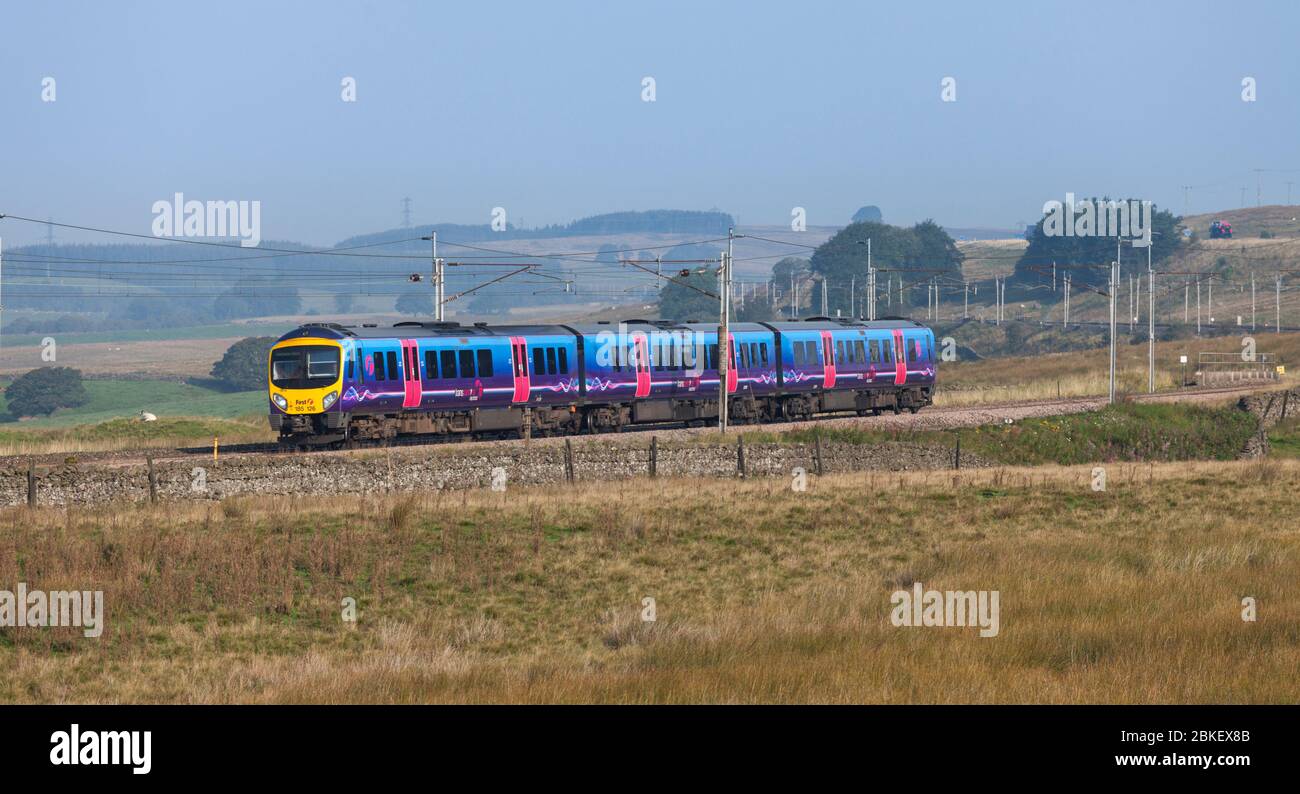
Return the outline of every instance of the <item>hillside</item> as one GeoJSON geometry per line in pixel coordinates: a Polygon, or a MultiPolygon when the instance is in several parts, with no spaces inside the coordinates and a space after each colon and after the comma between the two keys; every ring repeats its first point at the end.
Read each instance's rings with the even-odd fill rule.
{"type": "Polygon", "coordinates": [[[1183,217],[1183,225],[1194,231],[1202,238],[1208,238],[1210,224],[1217,219],[1231,223],[1235,237],[1258,237],[1262,232],[1266,231],[1277,236],[1300,236],[1300,205],[1269,205],[1265,206],[1222,211],[1183,217]]]}

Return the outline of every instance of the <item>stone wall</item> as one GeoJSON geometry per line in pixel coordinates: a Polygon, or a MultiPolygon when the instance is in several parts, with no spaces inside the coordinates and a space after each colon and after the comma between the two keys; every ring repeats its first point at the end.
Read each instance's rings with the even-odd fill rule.
{"type": "Polygon", "coordinates": [[[1267,429],[1278,422],[1300,414],[1300,388],[1291,390],[1267,392],[1249,395],[1240,399],[1237,404],[1238,409],[1250,412],[1258,418],[1258,432],[1248,440],[1242,454],[1241,458],[1259,458],[1268,454],[1269,448],[1267,429]]]}
{"type": "MultiPolygon", "coordinates": [[[[407,447],[356,452],[236,456],[216,462],[203,458],[159,461],[154,465],[158,500],[212,499],[251,494],[320,495],[492,487],[494,469],[502,469],[508,485],[562,483],[566,480],[565,445],[549,444],[484,445],[482,450],[442,450],[435,447],[407,447]]],[[[36,468],[37,505],[97,505],[118,500],[143,501],[150,495],[147,465],[69,464],[36,468]]],[[[939,447],[896,442],[876,445],[822,444],[822,466],[825,473],[870,470],[892,471],[952,468],[953,451],[939,447]]],[[[617,480],[648,475],[649,441],[644,446],[583,441],[572,445],[575,481],[617,480]]],[[[733,444],[658,444],[657,469],[658,476],[738,477],[737,447],[733,444]]],[[[796,466],[804,468],[810,477],[817,471],[813,444],[746,444],[744,454],[747,477],[791,477],[796,466]]],[[[27,502],[27,469],[23,467],[0,468],[0,506],[20,505],[27,502]]],[[[960,465],[979,468],[989,464],[964,454],[960,465]]]]}

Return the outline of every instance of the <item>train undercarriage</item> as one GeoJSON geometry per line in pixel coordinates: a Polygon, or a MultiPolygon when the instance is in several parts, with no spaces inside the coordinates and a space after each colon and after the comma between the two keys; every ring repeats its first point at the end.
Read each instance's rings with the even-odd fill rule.
{"type": "MultiPolygon", "coordinates": [[[[432,441],[477,438],[534,437],[620,432],[631,427],[659,424],[683,424],[693,428],[715,423],[719,412],[716,399],[683,399],[559,406],[524,406],[448,411],[410,411],[382,414],[329,414],[282,416],[279,442],[282,449],[331,447],[342,448],[384,445],[405,437],[430,437],[432,441]]],[[[909,388],[791,394],[776,396],[733,395],[728,402],[729,421],[736,425],[809,420],[819,415],[853,412],[860,416],[907,410],[913,413],[932,403],[933,387],[918,386],[909,388]]]]}
{"type": "MultiPolygon", "coordinates": [[[[339,426],[330,426],[324,415],[285,417],[281,429],[281,447],[353,447],[382,445],[404,437],[430,437],[434,440],[568,435],[619,432],[631,427],[661,424],[682,424],[698,428],[716,422],[718,412],[715,400],[665,400],[650,402],[596,404],[578,406],[516,407],[438,412],[411,412],[357,415],[337,414],[339,426]]],[[[932,388],[916,387],[902,390],[888,390],[785,395],[777,397],[734,396],[729,402],[729,420],[734,424],[756,424],[787,421],[805,421],[820,415],[852,412],[861,415],[908,411],[913,413],[932,403],[932,388]]]]}

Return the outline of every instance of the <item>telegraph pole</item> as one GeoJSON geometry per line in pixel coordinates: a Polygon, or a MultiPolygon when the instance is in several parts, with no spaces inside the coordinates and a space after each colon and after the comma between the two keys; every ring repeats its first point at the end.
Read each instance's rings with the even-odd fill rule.
{"type": "Polygon", "coordinates": [[[1280,291],[1281,273],[1278,273],[1275,282],[1275,333],[1280,334],[1280,291]]]}
{"type": "Polygon", "coordinates": [[[1000,325],[1001,318],[1000,277],[995,274],[994,294],[995,298],[995,325],[1000,325]]]}
{"type": "Polygon", "coordinates": [[[419,239],[431,241],[432,273],[432,279],[435,292],[435,320],[439,322],[445,321],[445,262],[437,256],[437,232],[433,231],[430,236],[423,237],[419,239]]]}
{"type": "Polygon", "coordinates": [[[1251,271],[1251,292],[1252,296],[1251,325],[1252,332],[1256,330],[1256,284],[1254,271],[1251,271]]]}
{"type": "Polygon", "coordinates": [[[726,434],[728,419],[728,408],[727,379],[730,349],[729,326],[731,283],[731,266],[735,237],[734,228],[729,228],[727,252],[723,255],[719,272],[720,288],[720,319],[718,335],[718,344],[719,356],[718,361],[719,417],[718,426],[721,434],[726,434]]]}
{"type": "Polygon", "coordinates": [[[969,283],[964,280],[963,283],[964,290],[963,307],[963,320],[968,319],[969,288],[969,283]]]}
{"type": "Polygon", "coordinates": [[[856,319],[855,304],[855,291],[856,277],[851,275],[850,298],[850,319],[856,319]]]}
{"type": "Polygon", "coordinates": [[[1138,297],[1134,293],[1134,278],[1131,274],[1128,278],[1128,333],[1134,333],[1134,313],[1138,304],[1138,297]]]}
{"type": "Polygon", "coordinates": [[[1109,403],[1114,404],[1116,400],[1116,294],[1118,286],[1119,272],[1119,263],[1117,259],[1111,266],[1109,297],[1109,324],[1110,338],[1109,361],[1109,403]]]}
{"type": "Polygon", "coordinates": [[[1068,329],[1070,308],[1071,286],[1072,275],[1067,272],[1064,276],[1064,300],[1063,323],[1063,328],[1068,329]]]}
{"type": "Polygon", "coordinates": [[[877,315],[876,308],[876,272],[873,266],[872,257],[871,238],[867,238],[867,245],[868,275],[868,288],[869,292],[868,309],[868,320],[874,321],[877,315]]]}
{"type": "Polygon", "coordinates": [[[1148,242],[1148,332],[1149,340],[1148,361],[1149,367],[1148,392],[1153,394],[1156,390],[1155,357],[1155,304],[1154,300],[1155,286],[1152,253],[1153,244],[1148,242]]]}

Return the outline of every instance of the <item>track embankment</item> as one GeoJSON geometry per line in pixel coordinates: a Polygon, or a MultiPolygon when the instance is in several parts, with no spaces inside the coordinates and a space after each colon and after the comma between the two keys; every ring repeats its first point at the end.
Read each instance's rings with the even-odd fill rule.
{"type": "MultiPolygon", "coordinates": [[[[667,428],[607,435],[415,445],[378,449],[302,453],[224,452],[214,462],[209,451],[163,450],[10,458],[0,462],[0,507],[28,503],[30,489],[35,488],[37,505],[65,506],[148,500],[209,499],[258,494],[306,496],[494,487],[596,480],[618,481],[650,474],[650,437],[655,436],[657,476],[732,477],[749,477],[796,477],[798,472],[895,471],[950,468],[955,464],[953,452],[938,446],[906,442],[906,432],[979,426],[1095,410],[1107,404],[1104,398],[1079,398],[988,406],[931,408],[915,414],[839,418],[761,426],[764,432],[779,433],[814,427],[860,427],[899,432],[899,440],[872,445],[832,443],[766,443],[745,445],[743,455],[734,443],[704,443],[717,429],[667,428]],[[147,459],[152,458],[152,486],[147,459]]],[[[1136,400],[1210,402],[1236,401],[1257,391],[1250,389],[1222,389],[1139,396],[1136,400]]],[[[984,467],[992,464],[967,454],[961,457],[961,467],[984,467]]]]}

